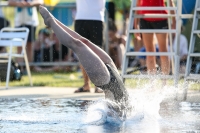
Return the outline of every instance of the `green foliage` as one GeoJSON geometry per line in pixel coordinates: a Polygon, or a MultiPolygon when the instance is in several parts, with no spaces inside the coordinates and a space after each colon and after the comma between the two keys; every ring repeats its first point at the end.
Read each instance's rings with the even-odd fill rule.
{"type": "Polygon", "coordinates": [[[129,8],[131,5],[131,0],[112,0],[115,4],[116,5],[116,9],[119,10],[123,10],[129,8]]]}

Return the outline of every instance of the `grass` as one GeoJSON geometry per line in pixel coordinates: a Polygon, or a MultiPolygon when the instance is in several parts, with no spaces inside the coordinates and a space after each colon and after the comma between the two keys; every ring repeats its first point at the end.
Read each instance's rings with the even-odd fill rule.
{"type": "MultiPolygon", "coordinates": [[[[42,86],[59,87],[80,87],[83,83],[83,79],[78,77],[81,76],[80,73],[70,72],[62,73],[64,72],[56,72],[58,73],[48,72],[49,73],[42,72],[40,73],[32,72],[32,76],[33,86],[42,86]]],[[[22,77],[21,81],[13,81],[9,83],[9,86],[29,86],[29,80],[27,75],[26,75],[22,77]]],[[[2,82],[0,85],[0,86],[4,86],[5,84],[5,82],[2,82]]]]}
{"type": "MultiPolygon", "coordinates": [[[[33,86],[37,86],[54,87],[75,87],[77,88],[82,86],[83,84],[83,78],[80,77],[82,76],[81,72],[40,72],[32,72],[32,76],[33,86]]],[[[147,79],[126,79],[125,86],[128,88],[143,88],[150,83],[151,83],[151,81],[147,79]]],[[[20,86],[29,86],[29,80],[27,75],[26,75],[22,77],[21,81],[11,81],[9,84],[9,86],[15,86],[13,87],[20,86]]],[[[195,82],[190,82],[189,87],[189,89],[194,90],[199,90],[200,86],[200,84],[195,82]]],[[[168,85],[173,86],[173,80],[168,80],[167,83],[168,85]]],[[[162,83],[159,79],[157,83],[156,81],[156,87],[161,86],[161,82],[162,83]]],[[[182,78],[179,83],[180,86],[182,86],[184,82],[182,78]]],[[[5,82],[1,82],[0,85],[1,86],[5,86],[5,82]]],[[[92,85],[91,83],[92,87],[94,87],[93,83],[92,85]]]]}
{"type": "MultiPolygon", "coordinates": [[[[58,87],[79,87],[83,85],[83,78],[80,77],[82,76],[81,72],[47,72],[49,73],[43,72],[38,73],[36,72],[32,72],[32,77],[33,85],[36,86],[41,86],[58,87]]],[[[9,86],[29,86],[29,80],[27,75],[26,75],[22,77],[21,81],[11,81],[9,84],[9,86]]],[[[128,86],[132,88],[132,87],[136,87],[138,83],[137,80],[132,80],[128,79],[126,83],[127,83],[128,86]]],[[[0,86],[4,86],[5,84],[5,82],[1,82],[0,86]]],[[[92,85],[91,83],[92,87],[94,87],[93,83],[92,85]]],[[[142,84],[144,83],[142,82],[141,82],[142,84]]]]}

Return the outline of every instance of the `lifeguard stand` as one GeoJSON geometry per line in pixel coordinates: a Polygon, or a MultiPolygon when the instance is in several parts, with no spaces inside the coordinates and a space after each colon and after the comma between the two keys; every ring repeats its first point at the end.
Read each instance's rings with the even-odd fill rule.
{"type": "Polygon", "coordinates": [[[123,61],[122,72],[122,77],[123,79],[130,78],[145,78],[150,79],[148,78],[170,79],[174,79],[174,84],[177,88],[178,84],[179,76],[179,57],[178,53],[179,49],[179,39],[181,30],[181,26],[182,20],[181,21],[182,9],[182,0],[177,0],[177,6],[175,7],[170,7],[169,4],[169,0],[166,2],[168,3],[166,7],[136,7],[136,1],[138,0],[132,0],[131,9],[130,7],[129,26],[127,32],[127,36],[126,49],[123,61]],[[139,56],[137,55],[156,56],[170,56],[173,58],[172,62],[174,69],[173,74],[171,75],[159,75],[161,76],[155,75],[157,76],[138,74],[127,74],[128,60],[130,56],[139,56]],[[129,52],[131,39],[131,34],[133,34],[134,33],[169,33],[170,41],[171,46],[172,44],[172,33],[175,33],[176,35],[175,39],[177,46],[176,44],[176,49],[175,51],[167,52],[129,52]],[[151,18],[168,18],[169,25],[169,29],[161,29],[147,30],[149,29],[139,30],[133,29],[134,18],[151,18]],[[169,13],[167,14],[153,14],[139,15],[135,15],[134,12],[140,10],[168,10],[169,13]],[[176,19],[176,29],[171,29],[171,17],[175,17],[176,19]],[[175,14],[170,14],[170,11],[173,10],[177,13],[175,14]]]}

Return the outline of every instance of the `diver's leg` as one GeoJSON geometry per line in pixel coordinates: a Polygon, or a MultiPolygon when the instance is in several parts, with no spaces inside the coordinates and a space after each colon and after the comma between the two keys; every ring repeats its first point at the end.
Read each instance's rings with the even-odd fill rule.
{"type": "MultiPolygon", "coordinates": [[[[58,20],[49,12],[48,11],[45,7],[41,6],[40,5],[40,9],[45,10],[47,10],[44,12],[48,12],[45,14],[48,14],[48,17],[46,18],[50,19],[54,19],[56,22],[60,27],[74,38],[79,40],[83,42],[95,53],[99,56],[99,57],[105,64],[109,64],[113,67],[117,69],[114,63],[108,54],[103,50],[97,46],[87,39],[81,36],[77,33],[69,28],[63,24],[58,20]]],[[[48,26],[49,24],[48,25],[48,20],[44,20],[46,25],[48,26]]]]}
{"type": "Polygon", "coordinates": [[[58,24],[55,19],[53,19],[50,13],[44,7],[40,6],[40,12],[45,22],[45,24],[52,28],[58,38],[60,42],[66,46],[74,51],[78,57],[80,62],[84,68],[90,78],[90,79],[96,86],[100,86],[106,84],[110,81],[110,75],[104,63],[95,52],[95,51],[93,52],[91,48],[87,45],[88,41],[86,40],[82,40],[82,41],[73,37],[67,32],[59,25],[58,24]]]}

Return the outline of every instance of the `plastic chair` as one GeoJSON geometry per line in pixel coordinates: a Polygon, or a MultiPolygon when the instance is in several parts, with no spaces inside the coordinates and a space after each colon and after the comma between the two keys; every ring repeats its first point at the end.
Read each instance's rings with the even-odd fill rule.
{"type": "Polygon", "coordinates": [[[25,60],[25,64],[29,79],[31,87],[32,85],[31,73],[30,70],[28,60],[25,47],[26,49],[27,40],[29,32],[29,29],[24,27],[20,28],[5,28],[1,29],[0,34],[0,46],[9,47],[9,51],[5,53],[0,53],[0,58],[6,58],[8,62],[7,72],[6,81],[6,89],[8,89],[8,85],[10,80],[10,76],[11,64],[12,57],[23,58],[25,60]],[[20,53],[16,53],[13,51],[13,47],[22,47],[22,52],[20,53]]]}

